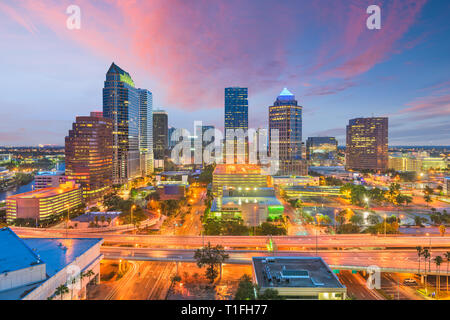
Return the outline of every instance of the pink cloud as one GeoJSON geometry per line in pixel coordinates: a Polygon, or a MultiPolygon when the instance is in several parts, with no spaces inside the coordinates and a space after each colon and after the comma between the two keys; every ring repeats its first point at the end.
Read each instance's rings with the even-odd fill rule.
{"type": "MultiPolygon", "coordinates": [[[[35,25],[47,27],[59,37],[78,44],[109,62],[113,61],[140,78],[149,77],[161,87],[164,101],[168,104],[194,110],[209,108],[221,108],[223,104],[223,87],[235,85],[250,86],[250,94],[292,83],[300,87],[305,83],[309,83],[308,77],[323,80],[355,77],[366,72],[389,57],[397,43],[415,21],[426,0],[417,0],[415,6],[403,1],[389,1],[383,8],[383,28],[379,31],[369,31],[365,28],[366,6],[365,1],[291,1],[281,2],[276,5],[270,1],[237,1],[215,2],[203,0],[189,1],[171,0],[133,1],[108,0],[95,2],[84,0],[77,1],[82,13],[82,30],[69,30],[65,27],[67,16],[64,12],[71,1],[46,1],[22,0],[5,11],[10,17],[28,29],[35,30],[35,25]],[[300,53],[307,49],[313,52],[314,63],[303,63],[300,53]],[[319,40],[318,48],[307,48],[311,35],[317,33],[319,40]],[[32,23],[19,18],[17,12],[23,13],[32,18],[32,23]],[[303,70],[292,67],[299,64],[312,66],[303,70]]],[[[350,85],[338,85],[331,88],[337,92],[346,89],[350,85]]]]}

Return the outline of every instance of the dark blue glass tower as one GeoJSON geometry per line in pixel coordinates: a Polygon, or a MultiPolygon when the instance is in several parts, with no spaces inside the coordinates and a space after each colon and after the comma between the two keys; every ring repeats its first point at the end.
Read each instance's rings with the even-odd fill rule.
{"type": "MultiPolygon", "coordinates": [[[[233,130],[242,129],[246,135],[247,134],[248,128],[248,88],[236,87],[225,88],[225,138],[227,134],[227,130],[233,130]]],[[[237,163],[239,158],[243,159],[247,159],[248,149],[248,139],[246,138],[244,145],[245,150],[245,154],[240,154],[239,150],[241,150],[237,140],[234,146],[234,162],[237,163]]]]}
{"type": "Polygon", "coordinates": [[[113,183],[124,183],[131,179],[140,175],[139,128],[139,95],[130,74],[113,63],[106,74],[106,79],[103,90],[103,111],[104,117],[109,118],[113,120],[113,183]]]}

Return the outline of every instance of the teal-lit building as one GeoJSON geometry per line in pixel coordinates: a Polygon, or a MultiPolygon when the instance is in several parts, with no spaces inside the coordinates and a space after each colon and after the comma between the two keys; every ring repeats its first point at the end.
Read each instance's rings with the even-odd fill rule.
{"type": "Polygon", "coordinates": [[[112,63],[106,75],[106,79],[103,90],[103,114],[105,118],[109,118],[113,120],[113,183],[126,183],[128,180],[141,175],[140,166],[139,133],[139,110],[140,106],[139,101],[139,94],[129,73],[112,63]]]}
{"type": "Polygon", "coordinates": [[[257,226],[264,222],[282,217],[284,213],[284,207],[281,202],[277,199],[273,188],[243,188],[245,189],[229,190],[225,191],[223,196],[215,198],[212,204],[210,212],[213,216],[223,218],[240,217],[243,219],[244,223],[250,226],[257,226]]]}

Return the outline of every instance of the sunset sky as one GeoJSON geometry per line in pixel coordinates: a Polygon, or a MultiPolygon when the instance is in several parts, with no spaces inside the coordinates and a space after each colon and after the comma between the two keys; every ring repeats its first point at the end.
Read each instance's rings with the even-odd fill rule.
{"type": "Polygon", "coordinates": [[[169,112],[169,125],[191,129],[196,119],[223,129],[224,115],[224,88],[228,86],[249,87],[249,127],[267,127],[268,109],[284,86],[293,92],[304,109],[303,128],[304,141],[309,136],[331,135],[337,137],[341,145],[345,145],[345,127],[351,117],[390,116],[390,145],[450,145],[450,1],[434,0],[395,1],[335,0],[238,0],[216,1],[210,0],[88,1],[84,0],[26,1],[0,1],[1,56],[0,105],[0,145],[64,144],[64,139],[76,115],[85,115],[94,110],[102,110],[102,88],[106,72],[113,61],[131,74],[137,87],[150,89],[154,96],[154,108],[163,108],[169,112]],[[372,4],[381,6],[381,30],[367,30],[367,7],[372,4]],[[66,8],[73,3],[81,8],[81,30],[68,30],[66,8]]]}

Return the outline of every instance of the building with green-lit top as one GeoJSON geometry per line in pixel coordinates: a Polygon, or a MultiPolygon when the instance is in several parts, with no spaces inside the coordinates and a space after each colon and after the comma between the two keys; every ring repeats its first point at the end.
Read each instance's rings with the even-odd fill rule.
{"type": "Polygon", "coordinates": [[[129,73],[112,63],[106,75],[103,91],[103,117],[112,119],[113,125],[113,184],[125,183],[129,180],[141,175],[140,164],[140,126],[139,122],[140,108],[140,99],[139,94],[129,73]]]}
{"type": "Polygon", "coordinates": [[[280,201],[276,198],[274,188],[241,188],[241,190],[237,189],[231,190],[224,190],[223,196],[215,198],[211,207],[211,214],[216,217],[226,218],[237,217],[241,217],[247,226],[257,226],[264,222],[283,217],[284,207],[280,201]]]}

